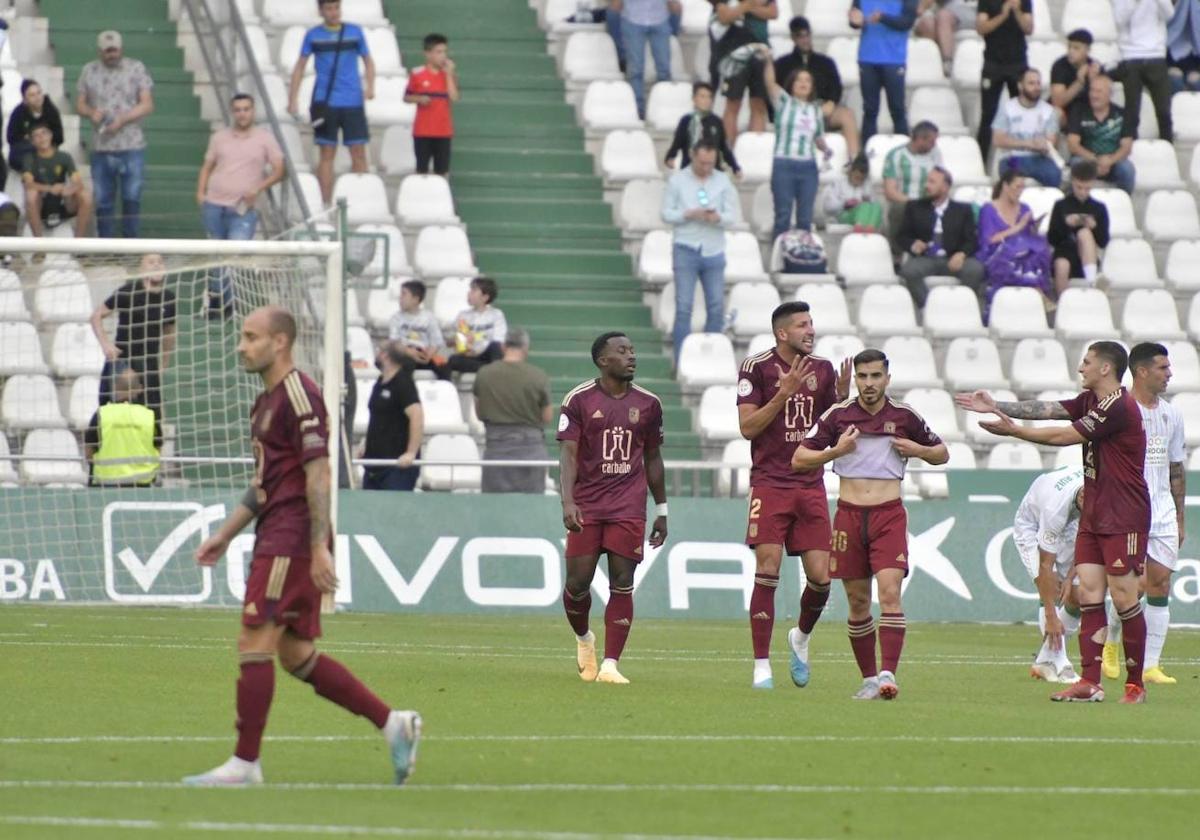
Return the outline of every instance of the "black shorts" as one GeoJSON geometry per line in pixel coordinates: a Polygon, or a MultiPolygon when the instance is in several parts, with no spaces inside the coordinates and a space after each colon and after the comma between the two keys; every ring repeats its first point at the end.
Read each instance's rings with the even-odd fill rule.
{"type": "Polygon", "coordinates": [[[326,146],[337,146],[340,131],[343,145],[349,146],[366,144],[369,140],[369,132],[364,106],[343,108],[333,107],[327,109],[325,120],[318,128],[314,129],[314,138],[317,145],[326,146]]]}
{"type": "Polygon", "coordinates": [[[414,151],[416,162],[416,173],[421,174],[428,174],[431,166],[434,173],[440,175],[447,175],[449,171],[451,154],[451,137],[418,137],[414,136],[414,151]]]}
{"type": "Polygon", "coordinates": [[[731,76],[722,78],[720,92],[728,100],[741,100],[748,88],[750,97],[767,101],[767,93],[763,76],[763,66],[761,60],[754,58],[745,64],[741,70],[731,76]]]}
{"type": "Polygon", "coordinates": [[[1083,268],[1079,256],[1077,243],[1072,239],[1055,247],[1053,253],[1054,260],[1065,259],[1069,261],[1070,265],[1070,269],[1069,278],[1079,278],[1083,277],[1083,268]]]}

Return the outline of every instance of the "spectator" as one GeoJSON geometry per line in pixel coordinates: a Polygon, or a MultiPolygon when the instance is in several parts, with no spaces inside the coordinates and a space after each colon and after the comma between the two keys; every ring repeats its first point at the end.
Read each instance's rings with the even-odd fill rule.
{"type": "Polygon", "coordinates": [[[140,263],[140,277],[125,283],[95,309],[90,319],[92,329],[104,352],[106,360],[101,373],[99,399],[101,406],[112,401],[114,374],[126,366],[131,367],[140,375],[145,389],[145,404],[163,417],[160,372],[168,368],[176,339],[176,300],[174,292],[165,288],[165,263],[161,254],[151,253],[143,256],[140,263]],[[118,320],[115,338],[110,338],[103,325],[103,319],[114,313],[118,320]]]}
{"type": "Polygon", "coordinates": [[[115,377],[113,401],[100,406],[92,416],[84,435],[84,452],[90,466],[90,484],[94,486],[152,487],[158,477],[160,452],[163,438],[159,416],[156,412],[138,401],[141,395],[141,381],[137,371],[125,366],[115,377]]]}
{"type": "Polygon", "coordinates": [[[920,0],[914,32],[916,36],[931,39],[938,45],[943,61],[944,68],[947,72],[952,62],[957,42],[955,32],[959,29],[973,29],[975,25],[975,4],[973,0],[920,0]]]}
{"type": "MultiPolygon", "coordinates": [[[[545,443],[544,428],[553,419],[554,409],[550,400],[549,380],[545,372],[527,361],[530,344],[529,334],[524,329],[515,328],[508,330],[501,360],[482,369],[473,383],[476,413],[486,428],[485,460],[544,460],[548,457],[545,443]]],[[[483,467],[482,474],[482,493],[541,493],[545,491],[546,467],[483,467]]]]}
{"type": "Polygon", "coordinates": [[[1023,286],[1037,288],[1049,301],[1051,293],[1051,252],[1045,239],[1038,231],[1041,219],[1034,217],[1028,205],[1019,202],[1024,186],[1024,177],[1012,170],[1004,173],[993,189],[993,200],[981,209],[978,222],[979,230],[977,259],[983,264],[987,278],[985,302],[985,316],[997,289],[1008,286],[1023,286]]]}
{"type": "Polygon", "coordinates": [[[712,86],[704,82],[698,82],[693,85],[693,113],[683,116],[678,123],[672,142],[665,155],[665,165],[669,168],[676,168],[676,156],[682,156],[679,164],[682,169],[691,163],[690,150],[701,139],[711,141],[719,150],[717,168],[722,169],[727,162],[735,177],[740,178],[741,170],[725,137],[723,121],[711,112],[714,98],[712,86]]]}
{"type": "Polygon", "coordinates": [[[1113,0],[1113,11],[1117,29],[1121,62],[1115,74],[1123,82],[1126,117],[1136,138],[1140,120],[1141,101],[1143,88],[1149,91],[1158,122],[1159,137],[1169,142],[1173,140],[1171,105],[1172,94],[1167,62],[1167,25],[1175,12],[1171,0],[1113,0]]]}
{"type": "Polygon", "coordinates": [[[743,97],[748,91],[750,99],[750,114],[748,130],[754,132],[765,131],[767,122],[767,95],[762,83],[762,75],[756,44],[769,44],[768,21],[778,17],[778,10],[775,0],[710,0],[715,10],[709,26],[709,32],[712,43],[712,59],[720,81],[720,90],[726,101],[723,117],[726,138],[731,145],[735,142],[738,132],[738,119],[743,97]]]}
{"type": "Polygon", "coordinates": [[[43,122],[51,128],[54,146],[61,147],[64,143],[64,131],[60,112],[36,81],[27,78],[21,84],[22,102],[13,109],[6,131],[6,135],[9,146],[9,163],[13,171],[22,172],[24,158],[33,153],[33,144],[30,136],[34,125],[43,122]]]}
{"type": "Polygon", "coordinates": [[[431,162],[434,174],[447,176],[449,172],[453,132],[452,103],[458,101],[460,97],[455,63],[448,57],[448,39],[442,35],[433,32],[423,39],[425,65],[410,76],[403,101],[417,104],[416,118],[412,129],[417,173],[429,174],[431,162]]]}
{"type": "Polygon", "coordinates": [[[609,16],[620,14],[619,28],[625,71],[635,95],[639,117],[644,119],[646,102],[645,87],[645,60],[646,44],[649,43],[658,81],[671,81],[670,40],[672,33],[670,18],[672,10],[669,6],[679,7],[678,3],[669,3],[665,0],[611,0],[608,11],[609,16]]]}
{"type": "Polygon", "coordinates": [[[374,99],[375,67],[363,30],[355,24],[342,22],[341,0],[317,0],[324,23],[307,31],[291,75],[288,97],[288,112],[299,117],[298,94],[309,58],[315,55],[315,74],[310,112],[315,141],[321,153],[316,173],[324,203],[328,205],[332,202],[334,161],[340,133],[342,143],[349,149],[353,173],[367,173],[366,144],[370,141],[364,101],[374,99]],[[358,58],[364,62],[365,80],[359,73],[358,58]]]}
{"type": "Polygon", "coordinates": [[[434,314],[422,306],[427,292],[425,284],[418,280],[409,280],[402,284],[399,296],[400,310],[390,318],[388,329],[389,340],[398,345],[405,358],[405,365],[411,369],[431,370],[436,373],[446,360],[437,354],[443,343],[442,330],[434,314]]]}
{"type": "Polygon", "coordinates": [[[824,198],[824,208],[827,217],[841,224],[852,225],[855,232],[883,232],[883,210],[880,204],[873,200],[871,187],[869,183],[869,162],[865,156],[861,155],[851,161],[845,172],[838,175],[827,189],[824,198]]]}
{"type": "Polygon", "coordinates": [[[979,0],[977,8],[976,31],[984,38],[985,43],[983,68],[981,78],[981,114],[977,138],[983,159],[987,160],[990,149],[993,121],[996,115],[1003,89],[1007,87],[1009,98],[1017,98],[1021,73],[1027,66],[1027,36],[1033,33],[1032,0],[979,0]]]}
{"type": "Polygon", "coordinates": [[[905,99],[905,74],[909,31],[915,24],[918,0],[854,0],[848,14],[851,28],[862,29],[858,54],[863,105],[863,118],[861,142],[865,145],[876,132],[881,90],[886,93],[888,108],[896,134],[909,133],[905,99]]]}
{"type": "Polygon", "coordinates": [[[1087,29],[1077,29],[1067,35],[1067,53],[1055,61],[1051,69],[1050,103],[1058,110],[1060,126],[1066,129],[1070,112],[1076,104],[1087,104],[1089,83],[1102,71],[1101,65],[1088,54],[1094,38],[1087,29]]]}
{"type": "Polygon", "coordinates": [[[52,229],[71,218],[75,218],[75,235],[83,238],[89,231],[93,206],[92,194],[79,173],[71,156],[53,144],[53,131],[47,123],[37,123],[32,130],[33,153],[24,157],[22,179],[24,184],[27,219],[34,237],[45,236],[47,228],[52,229]]]}
{"type": "Polygon", "coordinates": [[[888,203],[888,234],[893,243],[894,253],[901,253],[895,247],[906,201],[923,198],[929,172],[935,167],[942,165],[941,151],[937,148],[938,128],[932,122],[922,121],[915,126],[909,142],[890,151],[885,158],[882,174],[884,181],[884,196],[888,203]]]}
{"type": "Polygon", "coordinates": [[[695,291],[698,281],[703,289],[707,314],[704,332],[720,332],[723,327],[724,313],[725,229],[739,220],[739,206],[736,190],[727,175],[715,169],[717,149],[710,141],[702,140],[693,146],[691,166],[681,169],[670,177],[664,195],[661,216],[665,222],[674,226],[673,263],[676,302],[673,332],[673,344],[676,363],[685,337],[690,333],[695,291]]]}
{"type": "Polygon", "coordinates": [[[858,155],[860,148],[858,127],[853,113],[846,106],[840,104],[843,94],[842,82],[835,62],[826,55],[814,52],[811,27],[806,17],[796,16],[791,19],[789,26],[794,47],[792,52],[774,62],[775,76],[777,80],[787,81],[796,70],[805,69],[811,73],[816,87],[816,94],[828,129],[841,132],[846,140],[848,156],[851,160],[858,155]]]}
{"type": "Polygon", "coordinates": [[[970,288],[978,295],[982,295],[984,283],[984,268],[973,255],[977,247],[976,226],[973,208],[968,204],[951,200],[952,175],[945,169],[939,166],[931,170],[927,178],[926,197],[906,202],[899,237],[900,249],[907,255],[900,272],[918,308],[923,310],[928,296],[927,278],[931,276],[954,276],[961,284],[970,288]]]}
{"type": "Polygon", "coordinates": [[[146,143],[141,121],[155,110],[152,94],[153,82],[142,62],[124,56],[122,36],[118,31],[106,30],[98,36],[99,59],[84,65],[77,84],[76,113],[92,122],[94,130],[90,152],[91,169],[97,216],[97,229],[100,237],[116,237],[115,211],[119,189],[122,206],[121,233],[126,238],[138,238],[140,230],[140,204],[144,181],[145,153],[146,143]]]}
{"type": "Polygon", "coordinates": [[[419,469],[412,464],[419,456],[424,430],[423,410],[413,378],[405,363],[406,357],[399,342],[388,342],[376,352],[376,362],[380,375],[373,386],[368,405],[369,418],[362,456],[367,459],[395,460],[395,466],[386,467],[372,466],[365,467],[362,488],[366,490],[413,491],[419,476],[419,469]]]}
{"type": "Polygon", "coordinates": [[[451,372],[472,373],[501,357],[503,343],[507,334],[507,325],[504,312],[492,305],[498,295],[498,287],[493,279],[486,277],[477,277],[470,282],[467,299],[470,306],[459,314],[456,320],[455,351],[443,365],[439,365],[435,373],[441,378],[448,378],[451,372]]]}
{"type": "Polygon", "coordinates": [[[762,47],[764,78],[769,97],[776,110],[776,136],[771,181],[774,210],[773,239],[792,227],[794,209],[796,228],[811,232],[814,202],[819,184],[819,172],[815,153],[819,149],[827,161],[832,154],[824,138],[824,119],[820,105],[816,100],[814,77],[807,69],[795,70],[782,88],[776,81],[768,47],[762,47]]]}
{"type": "Polygon", "coordinates": [[[1083,277],[1090,287],[1096,283],[1099,253],[1109,242],[1109,219],[1106,206],[1090,196],[1097,175],[1096,164],[1089,160],[1079,160],[1071,166],[1070,190],[1065,197],[1056,202],[1052,209],[1047,238],[1053,252],[1054,289],[1057,298],[1066,288],[1071,278],[1083,277]]]}
{"type": "Polygon", "coordinates": [[[1193,92],[1200,91],[1200,0],[1181,0],[1175,6],[1173,15],[1169,23],[1167,32],[1169,69],[1168,75],[1173,93],[1188,91],[1193,92]]]}
{"type": "Polygon", "coordinates": [[[1072,164],[1080,158],[1096,162],[1098,178],[1113,183],[1126,192],[1132,195],[1136,180],[1136,169],[1129,159],[1132,149],[1134,130],[1132,125],[1125,117],[1123,109],[1111,102],[1112,79],[1100,74],[1089,84],[1088,103],[1073,106],[1068,126],[1068,147],[1072,164]]]}
{"type": "Polygon", "coordinates": [[[994,142],[1000,150],[1012,150],[1012,154],[1001,160],[1001,170],[1012,169],[1049,187],[1061,187],[1063,173],[1055,160],[1059,126],[1057,114],[1050,104],[1040,99],[1042,91],[1040,73],[1036,68],[1026,68],[1020,77],[1018,98],[1009,98],[998,111],[992,125],[994,142]]]}
{"type": "MultiPolygon", "coordinates": [[[[11,197],[0,189],[0,237],[16,237],[20,235],[20,224],[21,212],[19,207],[12,201],[11,197]]],[[[13,264],[13,255],[4,253],[0,258],[0,268],[8,269],[13,264]]]]}

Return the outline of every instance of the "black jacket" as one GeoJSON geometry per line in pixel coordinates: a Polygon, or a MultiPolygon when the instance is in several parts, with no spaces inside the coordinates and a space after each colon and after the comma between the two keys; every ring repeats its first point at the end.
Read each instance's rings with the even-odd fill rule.
{"type": "Polygon", "coordinates": [[[1074,244],[1077,229],[1066,225],[1066,215],[1083,214],[1095,217],[1097,224],[1092,233],[1098,247],[1103,248],[1107,246],[1110,238],[1109,227],[1109,219],[1106,206],[1091,196],[1086,202],[1080,202],[1074,195],[1070,193],[1054,204],[1047,233],[1048,243],[1054,248],[1074,244]]]}
{"type": "Polygon", "coordinates": [[[61,146],[65,140],[61,116],[58,109],[47,94],[44,101],[41,118],[35,118],[23,102],[14,108],[7,125],[6,138],[10,148],[9,161],[15,170],[20,168],[24,157],[33,153],[33,148],[29,136],[33,123],[40,121],[45,122],[51,127],[55,146],[61,146]]]}
{"type": "MultiPolygon", "coordinates": [[[[714,114],[710,113],[701,118],[701,138],[709,140],[716,144],[719,149],[717,168],[723,168],[722,161],[727,162],[734,173],[740,172],[740,168],[727,141],[722,120],[714,114]]],[[[694,112],[683,116],[677,126],[671,145],[665,155],[665,160],[671,160],[677,153],[682,153],[683,157],[680,167],[685,167],[690,164],[690,155],[692,144],[690,127],[695,115],[694,112]]]]}
{"type": "Polygon", "coordinates": [[[814,52],[806,56],[795,48],[791,53],[775,61],[774,66],[777,83],[790,94],[786,87],[790,75],[800,69],[807,69],[814,78],[816,96],[818,100],[839,103],[843,95],[843,85],[835,62],[829,56],[814,52]]]}
{"type": "MultiPolygon", "coordinates": [[[[943,227],[942,244],[948,257],[960,251],[971,257],[978,249],[976,226],[973,210],[968,204],[951,200],[943,215],[943,227]]],[[[931,198],[908,201],[905,206],[902,222],[898,235],[898,244],[903,252],[910,253],[914,241],[931,242],[934,234],[935,215],[931,198]]]]}

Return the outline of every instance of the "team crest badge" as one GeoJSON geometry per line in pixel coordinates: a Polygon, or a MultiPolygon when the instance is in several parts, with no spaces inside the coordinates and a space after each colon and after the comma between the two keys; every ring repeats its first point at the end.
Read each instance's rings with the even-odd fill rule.
{"type": "Polygon", "coordinates": [[[640,416],[640,410],[637,408],[630,408],[628,414],[628,419],[631,424],[635,424],[639,422],[640,416]]]}
{"type": "Polygon", "coordinates": [[[896,425],[892,422],[885,422],[883,428],[885,434],[895,434],[896,430],[896,425]]]}
{"type": "Polygon", "coordinates": [[[806,386],[809,391],[816,391],[818,386],[818,381],[816,375],[809,375],[805,381],[806,386]]]}

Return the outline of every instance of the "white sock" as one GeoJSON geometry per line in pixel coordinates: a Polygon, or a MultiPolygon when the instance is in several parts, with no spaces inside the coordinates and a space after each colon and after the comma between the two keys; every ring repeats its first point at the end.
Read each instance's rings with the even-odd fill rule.
{"type": "Polygon", "coordinates": [[[584,643],[591,642],[595,640],[595,636],[593,632],[589,629],[587,633],[583,635],[577,635],[577,640],[584,643]]]}
{"type": "Polygon", "coordinates": [[[772,677],[772,669],[769,659],[754,659],[753,677],[756,682],[762,679],[772,677]]]}
{"type": "Polygon", "coordinates": [[[1146,639],[1144,665],[1147,669],[1159,666],[1161,653],[1163,648],[1168,630],[1170,614],[1169,606],[1155,606],[1147,605],[1144,610],[1146,625],[1146,639]]]}
{"type": "Polygon", "coordinates": [[[1119,644],[1121,640],[1122,635],[1121,631],[1122,625],[1117,609],[1110,599],[1106,604],[1106,612],[1108,625],[1106,642],[1112,644],[1119,644]]]}
{"type": "Polygon", "coordinates": [[[603,658],[601,666],[603,668],[607,667],[615,669],[617,665],[618,660],[611,658],[603,658]]]}
{"type": "Polygon", "coordinates": [[[394,709],[389,715],[387,722],[381,731],[385,738],[389,743],[393,742],[400,733],[402,728],[400,716],[394,709]]]}
{"type": "Polygon", "coordinates": [[[1085,279],[1089,285],[1095,285],[1097,278],[1097,268],[1096,264],[1087,264],[1082,266],[1085,279]]]}
{"type": "Polygon", "coordinates": [[[1064,636],[1069,637],[1077,633],[1081,622],[1081,618],[1079,614],[1072,615],[1065,607],[1060,605],[1056,611],[1059,619],[1062,623],[1064,627],[1064,636]]]}
{"type": "Polygon", "coordinates": [[[795,642],[792,646],[796,653],[801,655],[805,653],[807,650],[810,638],[810,634],[805,633],[797,628],[798,631],[795,635],[795,642]]]}

